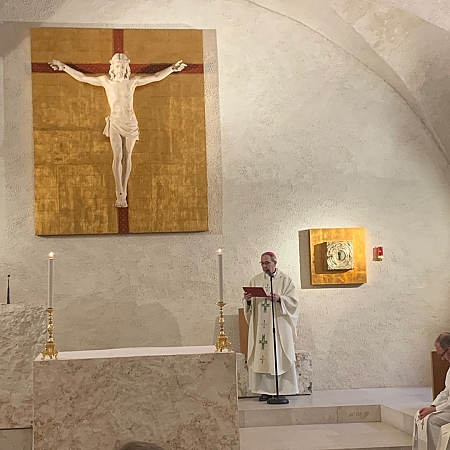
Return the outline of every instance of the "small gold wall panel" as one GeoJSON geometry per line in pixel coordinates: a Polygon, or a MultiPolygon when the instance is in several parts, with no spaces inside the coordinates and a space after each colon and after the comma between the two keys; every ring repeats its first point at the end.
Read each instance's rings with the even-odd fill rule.
{"type": "Polygon", "coordinates": [[[325,228],[323,229],[309,229],[310,247],[310,259],[311,281],[311,285],[355,285],[367,283],[365,245],[365,228],[325,228]],[[326,241],[352,241],[354,252],[354,269],[346,270],[327,270],[326,265],[326,241]]]}

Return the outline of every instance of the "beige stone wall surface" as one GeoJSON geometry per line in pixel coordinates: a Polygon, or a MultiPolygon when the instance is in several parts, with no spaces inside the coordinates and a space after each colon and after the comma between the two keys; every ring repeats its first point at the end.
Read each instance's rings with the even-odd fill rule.
{"type": "Polygon", "coordinates": [[[47,315],[43,307],[30,305],[16,304],[0,304],[0,429],[11,429],[28,428],[32,426],[33,416],[33,400],[32,369],[33,361],[43,349],[46,341],[47,315]]]}
{"type": "Polygon", "coordinates": [[[11,450],[32,450],[32,431],[31,427],[26,429],[10,429],[0,430],[0,449],[11,450]]]}

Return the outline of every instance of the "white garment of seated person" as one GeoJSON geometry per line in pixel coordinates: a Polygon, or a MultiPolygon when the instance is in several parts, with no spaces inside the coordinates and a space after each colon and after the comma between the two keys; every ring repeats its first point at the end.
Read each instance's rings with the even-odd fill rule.
{"type": "MultiPolygon", "coordinates": [[[[426,416],[426,420],[424,421],[426,433],[422,442],[426,442],[426,446],[424,448],[427,450],[436,450],[440,435],[441,427],[450,423],[450,369],[446,372],[445,387],[436,397],[430,405],[435,407],[436,411],[426,416]]],[[[440,347],[439,343],[435,343],[436,350],[440,356],[450,362],[450,348],[445,349],[440,347]]],[[[414,438],[418,432],[418,428],[420,421],[415,421],[414,426],[413,443],[412,450],[422,449],[419,446],[421,441],[414,438]]]]}
{"type": "Polygon", "coordinates": [[[443,425],[440,430],[440,434],[436,449],[437,450],[450,450],[450,422],[449,424],[443,425]]]}
{"type": "Polygon", "coordinates": [[[412,450],[436,450],[436,446],[433,441],[432,434],[429,427],[428,421],[436,412],[430,414],[426,416],[422,419],[419,419],[419,411],[417,411],[414,417],[414,424],[412,442],[412,450]]]}

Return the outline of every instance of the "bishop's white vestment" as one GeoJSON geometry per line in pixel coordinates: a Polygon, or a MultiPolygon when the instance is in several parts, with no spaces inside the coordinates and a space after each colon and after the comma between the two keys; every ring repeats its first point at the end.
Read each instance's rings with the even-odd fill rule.
{"type": "MultiPolygon", "coordinates": [[[[296,289],[290,277],[277,269],[273,279],[273,293],[280,295],[280,302],[273,302],[267,298],[252,298],[250,305],[244,300],[245,317],[249,325],[247,361],[249,370],[249,388],[254,393],[276,395],[275,370],[272,318],[272,307],[274,307],[277,342],[276,346],[279,391],[280,395],[292,395],[298,393],[298,382],[295,364],[295,353],[294,342],[297,334],[298,304],[296,289]]],[[[263,287],[266,293],[270,296],[270,277],[263,272],[253,278],[250,282],[251,287],[263,287]]]]}

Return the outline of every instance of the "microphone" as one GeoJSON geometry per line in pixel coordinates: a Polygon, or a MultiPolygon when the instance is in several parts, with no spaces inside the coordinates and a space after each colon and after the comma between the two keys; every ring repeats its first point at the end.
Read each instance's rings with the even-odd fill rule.
{"type": "Polygon", "coordinates": [[[270,269],[268,269],[265,271],[267,275],[271,278],[275,277],[274,276],[274,273],[271,272],[270,269]]]}

